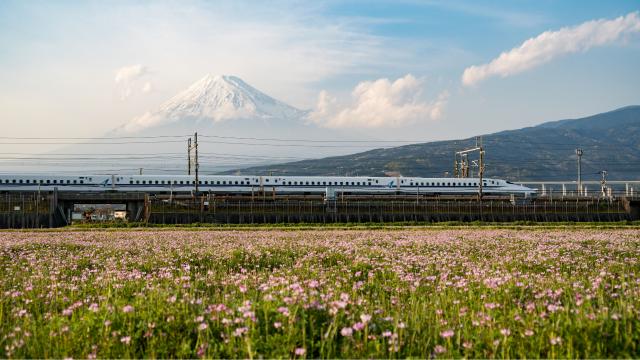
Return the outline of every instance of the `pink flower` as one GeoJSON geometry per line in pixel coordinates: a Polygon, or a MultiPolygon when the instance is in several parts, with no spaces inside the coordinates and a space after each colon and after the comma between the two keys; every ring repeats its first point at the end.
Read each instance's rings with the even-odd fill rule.
{"type": "Polygon", "coordinates": [[[131,337],[129,336],[124,336],[126,337],[121,337],[120,341],[123,343],[128,345],[130,343],[131,339],[131,337]]]}
{"type": "Polygon", "coordinates": [[[442,332],[441,331],[440,336],[443,338],[449,338],[453,336],[454,335],[454,331],[452,330],[446,330],[442,332]]]}
{"type": "Polygon", "coordinates": [[[511,333],[509,329],[505,328],[504,328],[500,330],[500,333],[504,336],[509,336],[511,333]]]}
{"type": "Polygon", "coordinates": [[[557,345],[562,343],[562,339],[559,337],[552,337],[550,340],[551,345],[557,345]]]}
{"type": "Polygon", "coordinates": [[[341,335],[345,337],[349,337],[352,336],[353,331],[352,328],[348,327],[345,327],[341,329],[341,335]]]}
{"type": "Polygon", "coordinates": [[[527,336],[532,336],[534,335],[534,331],[530,329],[528,329],[524,331],[524,335],[527,336]]]}
{"type": "Polygon", "coordinates": [[[286,307],[279,307],[277,310],[277,311],[285,316],[289,316],[289,309],[286,307]]]}
{"type": "Polygon", "coordinates": [[[305,355],[306,351],[306,349],[304,348],[296,348],[294,352],[295,352],[295,355],[300,356],[301,356],[305,355]]]}
{"type": "Polygon", "coordinates": [[[357,322],[352,326],[353,330],[358,331],[359,331],[365,328],[365,324],[361,322],[357,322]]]}
{"type": "Polygon", "coordinates": [[[367,323],[371,320],[372,316],[367,314],[362,314],[361,313],[360,318],[363,323],[367,323]]]}
{"type": "Polygon", "coordinates": [[[277,329],[281,328],[282,327],[282,323],[280,322],[274,322],[273,326],[277,329]]]}
{"type": "Polygon", "coordinates": [[[203,322],[204,323],[200,323],[198,327],[198,328],[200,331],[204,330],[208,328],[208,325],[207,324],[203,322]]]}
{"type": "Polygon", "coordinates": [[[122,311],[125,313],[129,313],[133,312],[134,308],[134,307],[130,305],[127,305],[123,307],[122,311]]]}
{"type": "Polygon", "coordinates": [[[98,312],[99,308],[99,307],[97,303],[93,303],[89,305],[89,310],[93,312],[98,312]]]}
{"type": "Polygon", "coordinates": [[[435,353],[440,354],[446,352],[446,349],[441,345],[436,345],[434,349],[435,353]]]}

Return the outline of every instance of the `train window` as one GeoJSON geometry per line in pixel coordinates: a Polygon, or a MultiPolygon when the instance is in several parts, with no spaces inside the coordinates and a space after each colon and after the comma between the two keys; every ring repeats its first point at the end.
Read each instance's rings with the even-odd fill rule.
{"type": "Polygon", "coordinates": [[[136,184],[140,184],[140,181],[138,180],[136,180],[136,184]]]}
{"type": "Polygon", "coordinates": [[[73,182],[73,184],[77,184],[77,180],[74,179],[73,182]]]}
{"type": "Polygon", "coordinates": [[[19,183],[22,184],[23,182],[22,178],[21,180],[20,178],[19,183]]]}
{"type": "MultiPolygon", "coordinates": [[[[134,183],[133,180],[129,180],[129,184],[133,184],[134,183]]],[[[74,182],[75,184],[75,179],[74,182]]]]}
{"type": "Polygon", "coordinates": [[[146,184],[146,180],[144,180],[143,179],[142,184],[146,184]]]}
{"type": "Polygon", "coordinates": [[[306,180],[305,185],[309,185],[309,182],[307,181],[306,180]]]}
{"type": "Polygon", "coordinates": [[[220,181],[216,181],[216,184],[219,185],[220,185],[220,181]]]}
{"type": "Polygon", "coordinates": [[[326,181],[323,181],[323,185],[326,185],[326,181]]]}
{"type": "Polygon", "coordinates": [[[297,185],[297,181],[294,181],[294,185],[297,185]]]}
{"type": "Polygon", "coordinates": [[[238,181],[235,181],[235,185],[238,185],[238,181]]]}
{"type": "Polygon", "coordinates": [[[267,182],[269,182],[269,178],[268,178],[264,180],[267,182]]]}
{"type": "Polygon", "coordinates": [[[291,185],[291,181],[290,182],[289,180],[288,185],[291,185]]]}
{"type": "Polygon", "coordinates": [[[50,184],[50,180],[47,179],[46,182],[48,184],[50,184]]]}
{"type": "Polygon", "coordinates": [[[84,182],[84,180],[80,180],[80,184],[83,184],[84,182]]]}
{"type": "Polygon", "coordinates": [[[30,180],[29,181],[28,179],[24,181],[28,184],[30,183],[30,180]]]}

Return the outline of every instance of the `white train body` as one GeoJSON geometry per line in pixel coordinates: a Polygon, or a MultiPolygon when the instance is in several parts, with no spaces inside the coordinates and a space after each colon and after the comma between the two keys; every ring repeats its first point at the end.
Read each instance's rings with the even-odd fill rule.
{"type": "MultiPolygon", "coordinates": [[[[244,194],[259,191],[266,191],[281,194],[326,194],[331,192],[370,195],[395,194],[439,194],[470,195],[478,193],[479,178],[431,178],[409,177],[350,177],[328,176],[247,176],[201,175],[198,181],[198,191],[224,194],[244,194]]],[[[141,191],[151,193],[170,193],[191,192],[195,190],[195,177],[186,175],[4,175],[0,174],[0,191],[65,191],[117,191],[124,192],[141,191]]],[[[483,178],[483,194],[527,196],[535,194],[536,190],[499,179],[483,178]]]]}

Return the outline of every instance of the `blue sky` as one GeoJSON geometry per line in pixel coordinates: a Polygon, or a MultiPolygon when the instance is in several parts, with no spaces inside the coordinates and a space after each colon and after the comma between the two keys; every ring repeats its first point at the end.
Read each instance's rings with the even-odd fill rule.
{"type": "Polygon", "coordinates": [[[84,2],[72,1],[0,1],[0,114],[4,132],[9,136],[98,136],[154,108],[207,73],[236,75],[261,90],[292,105],[318,113],[319,124],[355,134],[426,140],[455,138],[537,124],[543,121],[582,116],[640,103],[640,26],[636,23],[640,6],[639,1],[431,1],[277,1],[273,2],[137,1],[84,2]],[[514,52],[512,58],[489,65],[501,55],[550,30],[560,36],[550,51],[542,38],[532,49],[514,52]],[[395,120],[393,125],[381,121],[369,122],[364,116],[372,110],[395,120]],[[119,70],[135,68],[129,79],[114,81],[119,70]],[[613,26],[620,26],[620,34],[599,40],[613,26]],[[587,34],[579,41],[568,35],[574,29],[587,34]],[[466,69],[477,66],[466,83],[462,80],[466,69]],[[527,56],[535,56],[529,63],[512,64],[527,56]],[[599,23],[580,25],[600,19],[606,23],[599,23]],[[354,94],[360,83],[361,97],[354,94]],[[389,109],[382,103],[393,102],[389,109]]]}

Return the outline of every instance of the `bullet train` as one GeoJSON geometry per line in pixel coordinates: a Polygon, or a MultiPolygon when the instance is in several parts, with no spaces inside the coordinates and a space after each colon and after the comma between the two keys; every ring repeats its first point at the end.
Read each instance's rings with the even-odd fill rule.
{"type": "MultiPolygon", "coordinates": [[[[409,177],[350,177],[328,176],[244,176],[200,175],[198,181],[198,191],[220,194],[245,194],[260,191],[274,192],[280,194],[325,194],[338,192],[348,194],[376,195],[389,194],[426,194],[473,195],[478,193],[479,178],[431,178],[409,177]]],[[[143,191],[149,193],[179,193],[194,192],[196,185],[195,177],[187,175],[6,175],[0,174],[0,192],[15,191],[77,191],[113,191],[120,192],[143,191]]],[[[483,178],[483,193],[489,195],[514,195],[520,197],[528,197],[534,195],[536,190],[499,179],[483,178]]]]}

